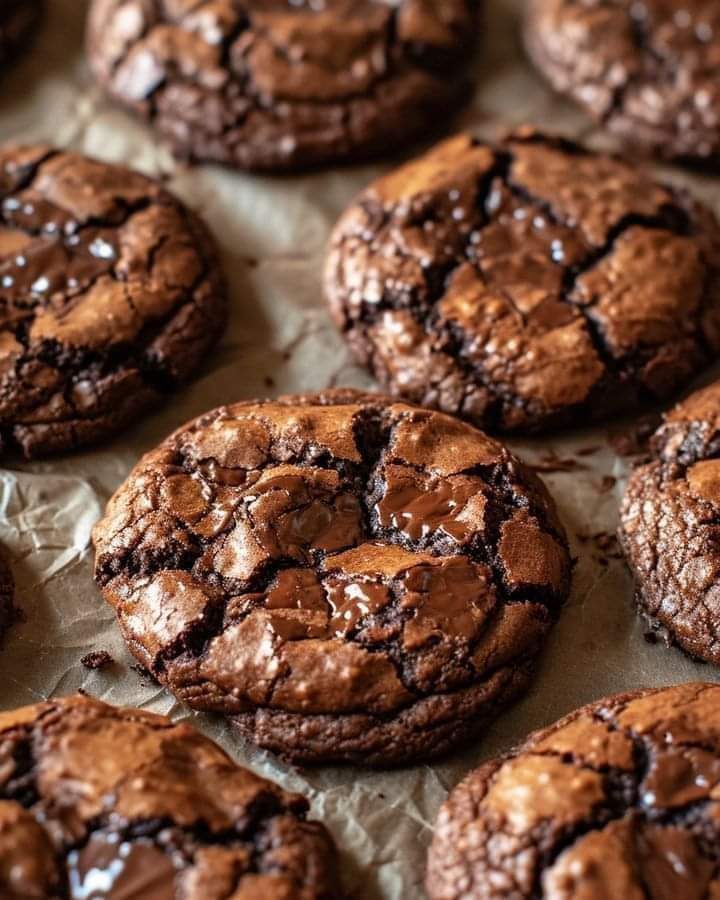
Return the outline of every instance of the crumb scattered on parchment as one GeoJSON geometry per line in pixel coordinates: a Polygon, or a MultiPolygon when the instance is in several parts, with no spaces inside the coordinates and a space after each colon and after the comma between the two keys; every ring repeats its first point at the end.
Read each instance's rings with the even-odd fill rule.
{"type": "Polygon", "coordinates": [[[637,456],[647,452],[649,439],[660,423],[660,415],[652,413],[639,418],[633,426],[622,431],[608,431],[607,436],[608,443],[619,456],[637,456]]]}
{"type": "Polygon", "coordinates": [[[571,472],[587,468],[584,464],[574,457],[559,457],[555,453],[550,452],[531,464],[531,468],[538,472],[550,473],[557,472],[571,472]]]}
{"type": "Polygon", "coordinates": [[[643,634],[644,639],[648,643],[654,645],[658,643],[658,635],[654,632],[648,631],[643,634]]]}
{"type": "Polygon", "coordinates": [[[602,531],[591,533],[577,532],[576,537],[583,544],[590,544],[595,559],[601,566],[607,566],[611,560],[619,560],[623,559],[623,554],[620,548],[616,535],[610,532],[602,531]]]}
{"type": "Polygon", "coordinates": [[[110,653],[104,650],[97,650],[89,653],[81,658],[82,665],[87,668],[93,670],[98,670],[103,669],[113,664],[114,660],[110,653]]]}
{"type": "Polygon", "coordinates": [[[617,482],[617,478],[611,475],[605,475],[602,479],[600,485],[600,493],[606,493],[612,490],[615,486],[617,482]]]}
{"type": "Polygon", "coordinates": [[[275,381],[271,376],[268,375],[264,377],[264,383],[267,388],[273,388],[277,385],[275,381]]]}

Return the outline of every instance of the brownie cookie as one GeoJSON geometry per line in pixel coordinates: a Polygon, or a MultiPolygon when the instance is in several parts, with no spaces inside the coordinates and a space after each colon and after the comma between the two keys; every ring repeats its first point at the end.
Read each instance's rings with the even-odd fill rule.
{"type": "Polygon", "coordinates": [[[530,736],[524,744],[506,756],[489,761],[464,779],[441,808],[429,857],[427,884],[430,900],[529,900],[540,897],[549,900],[711,900],[720,896],[720,807],[716,788],[720,774],[720,684],[687,684],[664,689],[616,695],[578,710],[552,726],[530,736]]]}
{"type": "Polygon", "coordinates": [[[529,0],[525,28],[526,46],[531,57],[555,89],[577,100],[590,114],[629,142],[667,158],[683,158],[717,165],[720,161],[720,6],[716,0],[614,0],[608,3],[591,0],[529,0]]]}
{"type": "Polygon", "coordinates": [[[224,284],[218,269],[214,245],[200,220],[151,179],[122,167],[45,147],[0,148],[0,445],[19,446],[28,458],[84,445],[125,427],[190,375],[220,332],[226,317],[224,284]]]}
{"type": "Polygon", "coordinates": [[[0,714],[0,895],[7,900],[86,898],[165,900],[259,900],[337,900],[340,894],[336,878],[334,846],[323,825],[306,820],[308,805],[303,797],[290,793],[236,765],[220,748],[192,728],[140,710],[119,709],[80,695],[0,714]]]}
{"type": "Polygon", "coordinates": [[[0,69],[13,58],[16,54],[32,36],[33,31],[38,22],[43,5],[43,0],[3,0],[0,10],[0,69]]]}
{"type": "Polygon", "coordinates": [[[357,357],[397,396],[465,417],[477,425],[499,430],[528,430],[595,419],[652,402],[676,389],[720,350],[720,227],[711,212],[678,191],[658,184],[617,158],[589,153],[576,145],[523,128],[498,145],[487,145],[467,135],[458,136],[371,185],[344,214],[334,231],[326,272],[326,289],[335,319],[357,357]]]}
{"type": "Polygon", "coordinates": [[[7,628],[13,621],[15,614],[14,600],[15,588],[14,579],[4,551],[0,546],[0,639],[7,628]]]}
{"type": "Polygon", "coordinates": [[[467,59],[477,31],[477,0],[321,0],[93,0],[89,18],[88,53],[96,77],[113,97],[154,124],[180,157],[260,170],[291,170],[337,161],[358,160],[386,153],[417,138],[447,119],[449,109],[465,96],[467,59]]]}
{"type": "Polygon", "coordinates": [[[372,395],[348,390],[271,401],[241,403],[215,410],[184,427],[143,458],[113,498],[95,530],[96,576],[133,653],[158,679],[189,705],[229,715],[248,739],[298,762],[338,761],[387,766],[432,758],[484,729],[492,717],[527,687],[537,654],[568,592],[570,562],[564,532],[542,483],[501,445],[457,419],[372,395]]]}
{"type": "Polygon", "coordinates": [[[693,394],[669,412],[651,440],[652,461],[636,468],[630,476],[621,507],[620,539],[636,584],[636,600],[639,610],[670,643],[675,643],[695,657],[720,665],[720,381],[693,394]]]}

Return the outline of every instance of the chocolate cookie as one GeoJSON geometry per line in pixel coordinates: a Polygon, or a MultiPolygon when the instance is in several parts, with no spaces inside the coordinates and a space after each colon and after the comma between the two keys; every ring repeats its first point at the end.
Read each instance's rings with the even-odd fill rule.
{"type": "Polygon", "coordinates": [[[711,213],[681,192],[661,186],[618,158],[593,154],[572,143],[523,129],[496,146],[462,134],[369,186],[342,217],[333,234],[326,272],[326,288],[334,317],[357,357],[398,397],[460,415],[491,430],[536,429],[594,419],[647,404],[674,391],[720,349],[720,227],[711,213]]]}
{"type": "Polygon", "coordinates": [[[357,160],[386,153],[417,138],[447,119],[448,111],[466,92],[465,64],[477,29],[476,14],[479,0],[322,0],[157,0],[94,0],[90,11],[88,43],[90,62],[99,81],[113,97],[151,122],[181,157],[261,170],[297,169],[335,161],[357,160]]]}
{"type": "Polygon", "coordinates": [[[43,0],[3,0],[0,10],[0,68],[13,58],[31,37],[34,29],[37,24],[44,4],[43,0]]]}
{"type": "Polygon", "coordinates": [[[110,502],[104,519],[95,527],[96,577],[134,655],[164,684],[192,706],[229,715],[248,739],[298,762],[340,761],[385,766],[430,759],[478,732],[528,685],[536,656],[568,592],[570,564],[565,536],[552,502],[540,481],[502,446],[455,418],[347,390],[221,407],[185,426],[144,457],[110,502]]]}
{"type": "Polygon", "coordinates": [[[214,245],[200,220],[151,179],[127,169],[47,147],[0,148],[0,445],[20,446],[28,458],[89,443],[125,427],[190,375],[220,332],[226,318],[224,285],[218,267],[214,245]]]}
{"type": "Polygon", "coordinates": [[[427,883],[430,900],[528,900],[541,897],[550,900],[709,900],[720,896],[720,834],[716,785],[720,771],[720,684],[686,684],[665,689],[616,695],[580,709],[556,724],[530,736],[524,744],[506,756],[487,762],[456,787],[440,812],[429,856],[427,883]]]}
{"type": "Polygon", "coordinates": [[[667,158],[680,158],[720,164],[720,83],[717,70],[720,63],[720,7],[715,0],[685,0],[680,4],[666,0],[614,0],[610,2],[589,2],[585,0],[529,0],[525,31],[528,53],[555,89],[575,99],[600,121],[628,141],[667,158]]]}
{"type": "Polygon", "coordinates": [[[78,695],[0,714],[0,895],[7,900],[79,898],[187,900],[337,900],[340,894],[336,878],[334,845],[322,824],[306,820],[308,805],[303,797],[292,794],[236,765],[220,748],[192,728],[139,710],[121,709],[78,695]]]}
{"type": "Polygon", "coordinates": [[[15,586],[13,576],[4,551],[0,547],[0,639],[8,626],[12,623],[15,614],[14,601],[15,586]]]}
{"type": "Polygon", "coordinates": [[[621,507],[620,541],[635,579],[637,608],[669,642],[677,644],[693,656],[720,665],[720,439],[720,381],[693,394],[668,413],[650,442],[654,459],[635,469],[629,479],[621,507]]]}

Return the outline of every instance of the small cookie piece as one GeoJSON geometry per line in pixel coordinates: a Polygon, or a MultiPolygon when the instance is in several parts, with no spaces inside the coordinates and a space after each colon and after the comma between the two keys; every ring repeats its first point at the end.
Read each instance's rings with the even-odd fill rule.
{"type": "Polygon", "coordinates": [[[647,404],[676,390],[720,348],[720,227],[711,212],[671,187],[663,187],[618,158],[591,153],[574,144],[524,129],[497,145],[484,144],[468,135],[459,135],[369,186],[343,216],[334,230],[326,272],[326,290],[334,318],[356,356],[398,397],[460,415],[489,430],[540,430],[557,425],[597,419],[647,404]]]}
{"type": "Polygon", "coordinates": [[[226,317],[225,287],[218,265],[214,243],[199,219],[156,182],[136,172],[72,153],[41,146],[0,148],[0,445],[18,446],[30,458],[91,443],[125,427],[190,376],[221,331],[226,317]]]}
{"type": "Polygon", "coordinates": [[[538,652],[569,590],[570,562],[565,535],[544,485],[501,445],[454,418],[348,389],[317,395],[240,403],[212,411],[183,427],[140,461],[95,527],[96,578],[116,614],[130,650],[156,678],[193,707],[227,714],[249,739],[292,760],[389,766],[432,758],[482,730],[499,711],[527,687],[538,652]]]}
{"type": "Polygon", "coordinates": [[[0,547],[0,639],[8,627],[12,622],[15,616],[14,598],[15,590],[14,579],[4,551],[0,547]]]}
{"type": "Polygon", "coordinates": [[[45,0],[3,0],[0,10],[0,69],[13,58],[31,38],[34,30],[39,20],[45,0]]]}
{"type": "Polygon", "coordinates": [[[720,381],[689,396],[666,415],[663,423],[650,441],[654,460],[636,468],[629,478],[621,507],[620,540],[635,581],[637,610],[671,643],[677,644],[692,656],[720,665],[720,494],[720,381]]]}
{"type": "Polygon", "coordinates": [[[720,7],[715,0],[685,0],[680,4],[663,0],[614,0],[610,2],[589,2],[585,0],[528,0],[524,42],[532,59],[556,90],[575,99],[596,119],[633,145],[642,147],[664,158],[685,160],[720,165],[720,82],[717,75],[720,62],[720,7]]]}
{"type": "Polygon", "coordinates": [[[337,900],[340,894],[336,873],[336,853],[331,839],[322,824],[306,820],[308,805],[304,797],[290,793],[236,765],[219,747],[186,724],[173,724],[169,719],[137,710],[116,708],[84,696],[78,695],[0,714],[0,895],[4,898],[151,898],[155,900],[213,900],[263,898],[270,900],[337,900]]]}
{"type": "Polygon", "coordinates": [[[532,734],[522,746],[472,772],[453,790],[440,812],[428,860],[427,887],[430,900],[558,900],[704,900],[720,896],[717,783],[720,776],[720,684],[686,684],[669,688],[617,695],[579,709],[547,729],[532,734]]]}
{"type": "Polygon", "coordinates": [[[94,0],[89,14],[88,53],[96,77],[110,95],[153,124],[180,157],[258,170],[289,170],[336,162],[349,162],[385,154],[421,136],[447,118],[449,109],[466,95],[468,58],[477,30],[477,0],[322,0],[156,0],[94,0]]]}

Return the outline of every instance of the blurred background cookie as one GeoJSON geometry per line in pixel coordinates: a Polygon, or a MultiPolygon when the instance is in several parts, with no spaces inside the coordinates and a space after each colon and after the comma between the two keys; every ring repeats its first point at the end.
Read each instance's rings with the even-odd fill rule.
{"type": "Polygon", "coordinates": [[[195,3],[95,0],[91,5],[87,44],[91,65],[100,83],[117,100],[152,123],[180,157],[260,170],[293,169],[384,155],[441,126],[467,92],[467,63],[478,29],[478,0],[400,0],[396,3],[367,0],[329,0],[320,4],[223,0],[195,3]]]}

